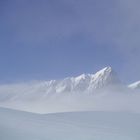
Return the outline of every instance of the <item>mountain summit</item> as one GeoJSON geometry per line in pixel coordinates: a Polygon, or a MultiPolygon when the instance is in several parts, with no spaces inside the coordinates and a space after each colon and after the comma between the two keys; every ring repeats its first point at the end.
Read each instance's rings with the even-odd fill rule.
{"type": "MultiPolygon", "coordinates": [[[[63,92],[67,92],[68,90],[72,92],[78,92],[89,91],[91,92],[96,89],[100,89],[107,86],[117,84],[119,81],[116,74],[112,69],[111,67],[105,67],[105,68],[101,70],[94,74],[83,74],[77,77],[67,78],[61,81],[56,85],[57,89],[59,89],[62,93],[62,88],[63,90],[63,92]]],[[[55,90],[57,91],[59,91],[57,90],[55,90]]]]}
{"type": "Polygon", "coordinates": [[[105,86],[117,84],[119,83],[119,80],[116,73],[115,73],[111,67],[106,67],[104,68],[93,75],[92,76],[90,86],[92,86],[92,89],[97,89],[105,87],[105,86]]]}

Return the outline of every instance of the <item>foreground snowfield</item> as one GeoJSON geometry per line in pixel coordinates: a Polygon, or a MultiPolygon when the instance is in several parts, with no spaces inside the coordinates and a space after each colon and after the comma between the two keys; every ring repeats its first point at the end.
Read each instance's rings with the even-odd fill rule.
{"type": "Polygon", "coordinates": [[[131,113],[115,112],[83,112],[63,113],[49,114],[45,115],[29,113],[20,111],[17,111],[9,109],[0,108],[0,140],[139,140],[140,138],[140,114],[131,113]]]}

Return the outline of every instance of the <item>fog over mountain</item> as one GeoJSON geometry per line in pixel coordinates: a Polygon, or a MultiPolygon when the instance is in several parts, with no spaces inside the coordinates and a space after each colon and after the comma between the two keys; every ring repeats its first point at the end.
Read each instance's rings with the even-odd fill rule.
{"type": "Polygon", "coordinates": [[[139,104],[140,96],[138,88],[139,86],[139,82],[129,85],[124,85],[118,77],[115,71],[110,67],[106,67],[94,74],[83,74],[77,77],[69,77],[61,80],[41,81],[21,83],[2,85],[0,87],[0,106],[5,107],[22,110],[34,112],[44,113],[72,111],[96,110],[102,110],[100,111],[109,110],[118,110],[118,111],[122,110],[129,111],[140,112],[138,108],[139,104]]]}

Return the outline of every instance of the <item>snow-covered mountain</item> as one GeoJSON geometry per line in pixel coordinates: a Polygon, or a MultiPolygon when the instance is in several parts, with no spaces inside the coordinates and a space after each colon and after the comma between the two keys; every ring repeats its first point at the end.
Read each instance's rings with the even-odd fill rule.
{"type": "MultiPolygon", "coordinates": [[[[103,69],[94,74],[83,74],[77,77],[73,77],[67,78],[63,80],[57,81],[50,81],[46,83],[50,86],[47,87],[53,89],[53,92],[60,93],[65,92],[79,92],[88,91],[92,91],[96,89],[100,89],[107,86],[111,85],[115,84],[114,85],[119,83],[119,81],[117,77],[115,72],[113,71],[111,67],[107,67],[103,69]],[[52,87],[54,88],[51,88],[52,87]]],[[[50,93],[50,90],[49,91],[50,93]]]]}
{"type": "Polygon", "coordinates": [[[112,69],[111,67],[107,67],[103,69],[94,74],[83,74],[77,77],[72,77],[66,78],[62,80],[59,80],[43,81],[19,84],[3,85],[0,86],[0,101],[3,101],[8,99],[11,100],[15,100],[24,99],[24,100],[33,99],[31,100],[45,98],[55,95],[61,94],[65,94],[65,96],[68,92],[69,94],[76,93],[90,92],[94,92],[95,89],[101,89],[112,85],[116,85],[119,84],[119,81],[116,74],[112,69]]]}
{"type": "Polygon", "coordinates": [[[140,89],[140,81],[138,81],[129,85],[128,86],[129,88],[134,89],[140,89]]]}

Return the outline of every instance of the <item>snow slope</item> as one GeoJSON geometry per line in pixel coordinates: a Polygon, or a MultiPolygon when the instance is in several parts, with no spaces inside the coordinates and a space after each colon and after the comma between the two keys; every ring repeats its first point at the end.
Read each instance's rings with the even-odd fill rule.
{"type": "Polygon", "coordinates": [[[140,114],[129,113],[115,112],[77,112],[69,113],[51,114],[43,115],[35,114],[24,112],[1,108],[0,109],[0,139],[3,140],[139,140],[140,138],[140,114]]]}
{"type": "Polygon", "coordinates": [[[128,87],[132,89],[140,89],[140,81],[137,81],[137,82],[130,84],[128,87]]]}

